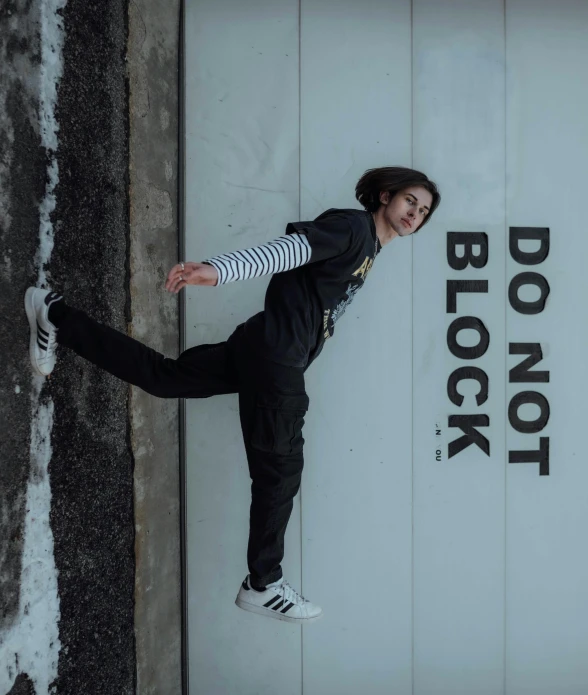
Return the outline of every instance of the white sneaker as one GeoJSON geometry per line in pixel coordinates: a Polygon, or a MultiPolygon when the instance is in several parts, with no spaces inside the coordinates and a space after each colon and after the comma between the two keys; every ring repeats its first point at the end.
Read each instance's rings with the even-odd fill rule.
{"type": "Polygon", "coordinates": [[[254,591],[250,583],[250,575],[247,575],[242,584],[235,602],[237,606],[245,610],[292,623],[305,624],[312,622],[322,617],[323,613],[321,608],[311,603],[299,594],[282,578],[276,582],[267,585],[263,592],[254,591]]]}
{"type": "Polygon", "coordinates": [[[56,337],[57,329],[48,319],[49,306],[54,302],[60,300],[61,296],[54,292],[33,287],[28,287],[25,296],[25,308],[30,327],[30,339],[29,348],[31,363],[34,371],[41,376],[48,376],[53,370],[56,360],[56,337]]]}

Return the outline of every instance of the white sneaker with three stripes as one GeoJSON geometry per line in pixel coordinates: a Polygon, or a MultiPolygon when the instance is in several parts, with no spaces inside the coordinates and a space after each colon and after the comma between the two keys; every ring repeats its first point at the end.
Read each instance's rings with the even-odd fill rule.
{"type": "Polygon", "coordinates": [[[56,360],[56,337],[57,329],[48,319],[49,308],[52,303],[63,298],[54,292],[33,287],[28,287],[25,296],[25,308],[30,327],[30,339],[29,348],[31,364],[35,373],[41,376],[48,376],[53,370],[56,360]]]}
{"type": "Polygon", "coordinates": [[[262,615],[284,621],[301,624],[307,624],[315,621],[322,617],[323,613],[321,608],[311,603],[294,590],[283,577],[279,580],[266,586],[265,591],[259,592],[252,588],[250,582],[250,575],[247,575],[242,584],[235,602],[238,607],[262,615]]]}

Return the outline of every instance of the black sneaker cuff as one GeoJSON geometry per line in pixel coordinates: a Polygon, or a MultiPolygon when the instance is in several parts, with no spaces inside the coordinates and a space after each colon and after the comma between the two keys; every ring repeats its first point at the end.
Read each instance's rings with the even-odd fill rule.
{"type": "Polygon", "coordinates": [[[65,317],[71,312],[71,309],[62,299],[57,301],[52,302],[48,310],[48,319],[57,329],[65,317]]]}

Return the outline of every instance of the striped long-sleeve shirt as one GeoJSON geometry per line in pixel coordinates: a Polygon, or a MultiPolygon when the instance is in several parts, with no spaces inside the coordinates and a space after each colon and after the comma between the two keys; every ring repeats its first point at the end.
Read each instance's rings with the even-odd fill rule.
{"type": "Polygon", "coordinates": [[[216,256],[202,262],[214,266],[220,275],[216,286],[235,281],[248,279],[268,274],[283,272],[303,265],[309,262],[311,257],[311,247],[305,234],[293,233],[278,238],[263,245],[216,256]]]}

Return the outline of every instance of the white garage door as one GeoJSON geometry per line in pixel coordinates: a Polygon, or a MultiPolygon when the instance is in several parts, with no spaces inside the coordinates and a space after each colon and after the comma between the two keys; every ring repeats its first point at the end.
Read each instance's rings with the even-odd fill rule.
{"type": "MultiPolygon", "coordinates": [[[[305,471],[286,536],[285,577],[326,612],[322,620],[303,629],[241,611],[233,603],[246,568],[250,488],[235,395],[187,403],[188,490],[189,665],[191,694],[420,695],[584,695],[588,690],[588,567],[585,539],[588,527],[588,467],[581,441],[586,428],[588,248],[585,214],[588,150],[588,2],[581,0],[398,0],[188,0],[186,8],[186,257],[192,261],[262,243],[283,235],[286,222],[312,219],[329,207],[360,207],[352,195],[356,181],[368,167],[402,165],[422,170],[439,185],[443,201],[430,224],[413,239],[397,239],[383,249],[366,284],[306,378],[311,403],[305,430],[305,471]]],[[[186,313],[187,346],[225,340],[236,325],[261,309],[267,277],[214,288],[189,288],[186,313]]]]}

